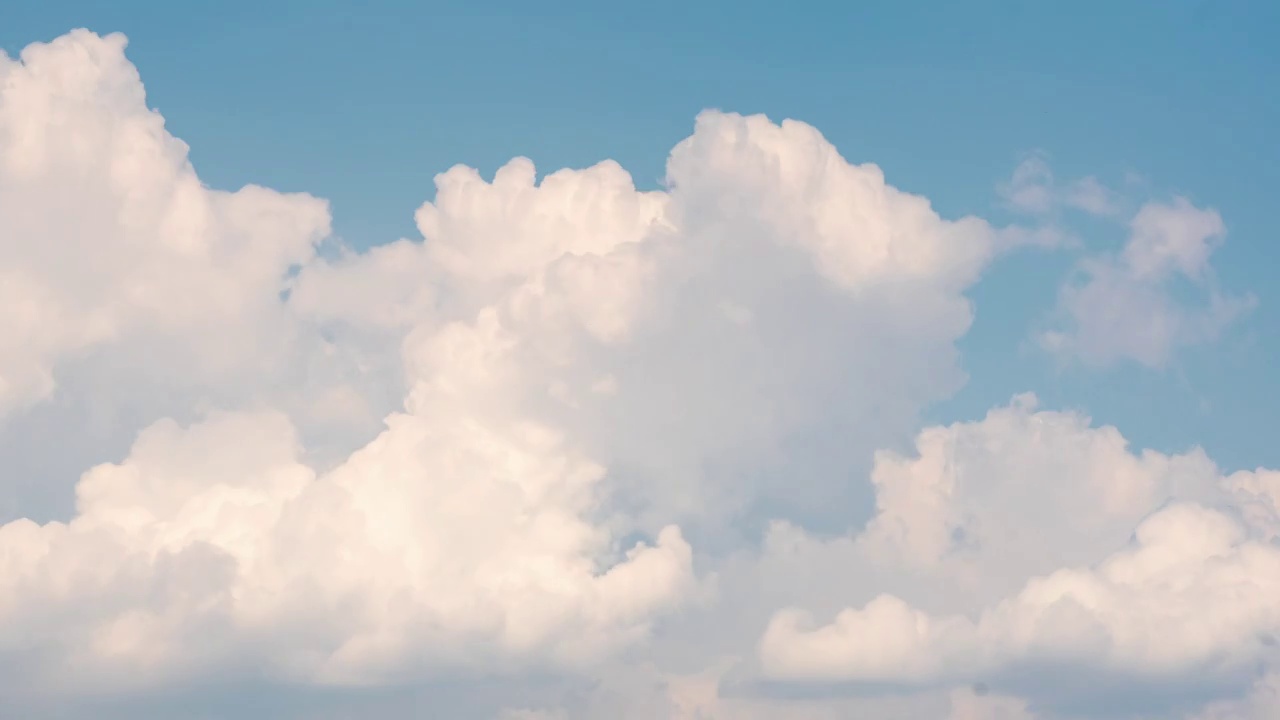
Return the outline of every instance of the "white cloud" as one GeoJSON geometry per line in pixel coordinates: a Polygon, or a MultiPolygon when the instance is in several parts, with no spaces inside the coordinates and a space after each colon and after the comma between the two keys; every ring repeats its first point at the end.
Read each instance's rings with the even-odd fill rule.
{"type": "Polygon", "coordinates": [[[14,522],[0,528],[5,560],[0,588],[6,622],[25,629],[0,647],[13,653],[30,634],[66,645],[48,670],[66,682],[83,673],[173,681],[185,671],[219,667],[248,651],[270,674],[282,679],[344,683],[394,679],[414,665],[491,667],[540,659],[573,667],[611,649],[643,638],[653,615],[676,605],[691,583],[689,549],[674,527],[661,533],[654,548],[639,546],[612,562],[617,540],[587,521],[603,469],[568,449],[552,430],[531,424],[487,425],[452,411],[439,414],[393,416],[381,437],[320,478],[297,460],[297,437],[279,414],[217,416],[188,429],[163,421],[143,433],[124,463],[96,467],[78,486],[78,515],[69,525],[14,522]]]}
{"type": "MultiPolygon", "coordinates": [[[[899,594],[879,594],[836,613],[830,624],[815,623],[812,615],[794,607],[776,613],[760,643],[761,665],[768,676],[795,681],[897,682],[922,685],[983,680],[1003,681],[1037,667],[1063,672],[1095,672],[1147,681],[1238,683],[1272,655],[1266,639],[1280,632],[1280,613],[1272,599],[1280,594],[1280,550],[1268,540],[1276,533],[1275,472],[1222,474],[1198,450],[1173,457],[1149,451],[1133,454],[1113,428],[1092,428],[1084,416],[1036,411],[1025,397],[981,421],[925,430],[917,442],[917,458],[880,455],[874,475],[879,501],[879,513],[853,542],[834,541],[854,573],[868,564],[916,574],[914,581],[897,583],[899,594]],[[931,605],[930,612],[914,608],[914,599],[931,605]]],[[[794,563],[822,556],[822,545],[801,535],[788,542],[794,563]]]]}
{"type": "MultiPolygon", "coordinates": [[[[77,32],[0,62],[0,301],[16,310],[0,318],[0,455],[6,483],[36,467],[75,477],[74,508],[0,526],[0,694],[29,701],[94,693],[134,695],[222,682],[380,687],[431,679],[573,677],[557,699],[476,690],[478,707],[508,720],[587,717],[760,718],[1031,718],[1030,701],[966,686],[1021,659],[1092,663],[1134,674],[1234,673],[1263,656],[1248,639],[1277,623],[1263,593],[1275,582],[1280,474],[1263,469],[1223,477],[1203,453],[1131,452],[1120,433],[1074,413],[1038,411],[1030,395],[975,421],[920,432],[913,457],[885,450],[911,437],[921,409],[961,386],[955,344],[973,320],[966,293],[999,252],[1053,235],[938,217],[926,199],[891,187],[875,165],[851,165],[810,125],[707,111],[670,155],[665,189],[641,193],[616,162],[550,173],[539,183],[531,162],[517,157],[488,180],[460,165],[436,177],[437,193],[415,215],[422,238],[316,258],[330,221],[324,201],[250,186],[232,194],[205,187],[146,99],[121,37],[77,32]],[[928,686],[916,694],[789,698],[760,685],[761,672],[778,679],[908,681],[928,686]],[[850,605],[832,625],[814,627],[799,607],[825,618],[850,605]],[[829,536],[870,512],[860,533],[829,536]],[[764,627],[763,658],[747,661],[764,627]],[[1212,609],[1217,624],[1189,621],[1212,609]]],[[[1125,253],[1097,264],[1159,301],[1175,275],[1209,284],[1208,256],[1221,231],[1216,216],[1177,204],[1143,209],[1125,253]]],[[[1093,180],[1058,189],[1046,164],[1016,174],[1016,204],[1042,214],[1065,204],[1106,215],[1115,199],[1093,180]]],[[[1070,314],[1072,347],[1093,347],[1088,313],[1070,314]]]]}
{"type": "Polygon", "coordinates": [[[1018,665],[1064,666],[1153,678],[1177,678],[1218,673],[1228,676],[1250,672],[1268,649],[1257,638],[1280,631],[1280,615],[1272,599],[1280,589],[1280,551],[1270,544],[1246,539],[1246,531],[1228,515],[1196,505],[1178,504],[1160,511],[1139,525],[1134,545],[1110,556],[1096,567],[1064,569],[1029,581],[1022,591],[982,613],[976,622],[962,616],[934,617],[914,610],[897,598],[886,596],[840,614],[832,625],[806,629],[803,617],[787,611],[777,616],[764,637],[762,650],[772,673],[781,677],[920,682],[990,677],[1010,672],[1018,665]]]}
{"type": "Polygon", "coordinates": [[[1119,253],[1093,252],[1080,259],[1071,278],[1061,287],[1056,309],[1045,319],[1045,328],[1036,334],[1039,345],[1055,355],[1093,366],[1108,366],[1124,360],[1155,368],[1164,367],[1179,348],[1212,341],[1255,304],[1254,297],[1220,292],[1210,263],[1211,255],[1224,241],[1227,230],[1217,211],[1197,207],[1181,196],[1169,202],[1149,201],[1133,210],[1129,200],[1090,175],[1063,186],[1056,180],[1045,153],[1031,153],[1015,169],[1010,180],[996,187],[1008,208],[1034,216],[1046,224],[1038,233],[1050,239],[1046,244],[1065,245],[1060,238],[1071,237],[1059,211],[1071,208],[1110,222],[1126,221],[1129,238],[1119,253]]]}
{"type": "Polygon", "coordinates": [[[103,345],[138,347],[151,342],[167,354],[156,370],[181,367],[182,377],[215,380],[254,370],[278,352],[284,320],[276,298],[287,268],[310,259],[315,244],[329,231],[326,203],[310,196],[284,194],[252,185],[232,194],[208,189],[201,184],[187,159],[187,147],[164,132],[162,117],[146,108],[136,72],[123,55],[124,38],[76,32],[48,44],[28,46],[19,61],[0,57],[0,268],[0,302],[7,310],[0,318],[0,413],[8,414],[47,397],[56,388],[59,365],[103,345]]]}
{"type": "Polygon", "coordinates": [[[1163,368],[1180,348],[1213,341],[1256,303],[1252,296],[1227,294],[1219,289],[1210,263],[1211,255],[1224,241],[1227,228],[1215,210],[1196,207],[1180,196],[1170,202],[1150,201],[1132,211],[1129,201],[1090,176],[1064,186],[1057,182],[1044,153],[1032,153],[1017,166],[1010,180],[996,188],[1009,207],[1047,223],[1038,233],[1049,238],[1071,237],[1058,211],[1068,207],[1111,222],[1127,218],[1128,240],[1119,253],[1093,252],[1080,259],[1071,278],[1060,288],[1057,306],[1046,318],[1035,339],[1041,347],[1063,359],[1075,360],[1091,366],[1109,366],[1125,360],[1154,368],[1163,368]]]}
{"type": "Polygon", "coordinates": [[[1226,227],[1216,211],[1196,208],[1184,198],[1178,198],[1170,205],[1148,204],[1142,207],[1130,223],[1132,235],[1123,252],[1123,262],[1137,279],[1161,278],[1176,272],[1194,280],[1201,279],[1206,271],[1211,253],[1224,239],[1226,227]]]}
{"type": "Polygon", "coordinates": [[[1250,526],[1259,530],[1268,539],[1280,538],[1280,471],[1258,468],[1253,471],[1239,471],[1227,477],[1226,482],[1241,512],[1250,526]]]}
{"type": "Polygon", "coordinates": [[[1181,197],[1169,204],[1147,203],[1130,222],[1130,237],[1119,256],[1101,255],[1088,257],[1079,264],[1079,280],[1067,283],[1061,290],[1056,315],[1056,328],[1040,334],[1040,343],[1050,351],[1092,365],[1108,365],[1124,359],[1152,367],[1163,367],[1178,348],[1212,341],[1256,303],[1253,297],[1224,294],[1217,288],[1209,262],[1211,253],[1222,242],[1226,229],[1216,211],[1197,208],[1181,197]],[[1183,300],[1178,284],[1187,282],[1199,301],[1183,300]]]}
{"type": "Polygon", "coordinates": [[[880,453],[871,479],[877,491],[877,513],[858,540],[868,553],[899,566],[976,576],[976,584],[988,589],[1003,576],[1017,578],[1092,559],[1123,542],[1137,522],[1167,497],[1208,498],[1215,496],[1216,468],[1200,449],[1172,456],[1148,450],[1135,454],[1115,427],[1093,428],[1088,417],[1074,412],[1037,411],[1037,398],[1029,394],[1017,396],[1009,406],[992,410],[983,421],[924,429],[916,441],[916,457],[880,453]]]}
{"type": "Polygon", "coordinates": [[[439,672],[518,672],[536,667],[578,670],[646,640],[658,620],[695,596],[691,551],[674,521],[712,538],[772,491],[820,507],[844,478],[828,469],[798,487],[787,445],[829,431],[861,429],[864,438],[803,458],[852,463],[909,427],[918,409],[959,385],[954,346],[973,315],[963,294],[997,250],[997,234],[979,219],[943,220],[922,199],[887,186],[878,167],[849,165],[813,127],[710,112],[671,154],[667,191],[641,193],[616,163],[553,173],[539,183],[528,160],[514,159],[488,183],[464,166],[437,177],[438,195],[416,213],[425,240],[312,259],[329,221],[322,201],[252,188],[233,195],[206,189],[146,101],[121,39],[78,32],[4,62],[5,205],[6,269],[26,279],[7,288],[40,315],[10,329],[3,371],[16,388],[38,374],[50,383],[8,402],[11,413],[48,399],[53,381],[68,378],[63,395],[110,384],[124,397],[159,395],[153,376],[171,374],[182,390],[171,402],[140,403],[139,416],[185,402],[175,421],[147,418],[131,448],[81,476],[70,522],[14,521],[0,528],[0,618],[23,631],[0,644],[11,663],[37,647],[42,661],[25,667],[27,689],[156,685],[219,672],[319,683],[373,683],[439,672]],[[389,404],[377,394],[402,386],[403,406],[370,441],[318,464],[306,428],[320,417],[365,416],[389,404]],[[771,473],[743,480],[753,466],[771,473]]]}
{"type": "Polygon", "coordinates": [[[46,519],[69,511],[69,486],[87,465],[120,456],[139,428],[170,414],[189,422],[208,408],[268,404],[287,411],[307,437],[309,453],[330,462],[370,438],[398,391],[393,343],[384,350],[362,345],[329,343],[279,301],[291,268],[309,262],[330,228],[327,202],[304,194],[287,194],[252,185],[230,193],[205,187],[188,160],[187,146],[167,133],[162,116],[147,108],[142,83],[124,53],[125,38],[76,31],[47,44],[32,44],[17,58],[0,57],[0,306],[0,428],[0,461],[13,472],[1,476],[3,519],[27,512],[46,519]]]}
{"type": "MultiPolygon", "coordinates": [[[[665,192],[636,192],[625,172],[609,161],[585,170],[559,170],[537,184],[529,162],[520,158],[500,169],[490,184],[465,167],[438,176],[439,193],[416,214],[426,243],[404,243],[303,268],[289,303],[312,320],[348,333],[360,328],[410,329],[403,351],[408,366],[438,390],[441,339],[493,333],[486,341],[509,347],[513,366],[499,395],[511,410],[548,418],[590,446],[592,458],[617,471],[618,500],[653,530],[673,517],[732,516],[757,497],[741,491],[742,474],[772,466],[758,482],[782,482],[794,460],[779,445],[842,428],[862,430],[860,443],[823,450],[860,463],[878,443],[906,431],[919,408],[960,384],[953,344],[967,329],[973,313],[962,294],[997,250],[997,234],[977,218],[948,223],[933,213],[926,200],[886,186],[877,167],[848,165],[815,129],[801,123],[705,112],[691,137],[673,150],[665,192]],[[333,302],[360,293],[359,302],[333,302]]],[[[809,505],[827,503],[826,490],[840,481],[828,471],[801,488],[790,485],[768,489],[809,505]]],[[[423,386],[411,389],[410,405],[418,407],[423,386]]],[[[457,377],[450,392],[473,392],[457,377]]]]}

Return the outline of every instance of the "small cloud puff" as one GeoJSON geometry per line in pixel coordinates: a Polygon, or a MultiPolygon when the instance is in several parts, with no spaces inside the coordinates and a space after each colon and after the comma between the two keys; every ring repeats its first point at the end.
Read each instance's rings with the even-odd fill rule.
{"type": "Polygon", "coordinates": [[[1257,303],[1251,295],[1228,295],[1217,289],[1209,258],[1225,237],[1226,229],[1216,210],[1198,208],[1182,197],[1170,203],[1147,202],[1129,222],[1130,236],[1119,255],[1103,254],[1088,256],[1078,264],[1078,279],[1063,286],[1054,315],[1056,328],[1040,334],[1041,345],[1051,352],[1095,366],[1106,366],[1125,360],[1156,368],[1164,367],[1177,349],[1213,340],[1257,303]],[[1200,301],[1183,300],[1178,285],[1186,282],[1200,301]]]}

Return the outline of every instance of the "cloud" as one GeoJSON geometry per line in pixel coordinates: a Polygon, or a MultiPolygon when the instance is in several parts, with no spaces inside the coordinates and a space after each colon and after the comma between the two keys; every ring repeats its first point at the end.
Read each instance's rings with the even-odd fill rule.
{"type": "MultiPolygon", "coordinates": [[[[1223,475],[1203,452],[1133,452],[1116,428],[1096,427],[1082,413],[1045,411],[1027,394],[979,420],[917,431],[920,411],[963,385],[956,347],[974,318],[966,293],[1001,253],[1054,234],[938,216],[927,199],[890,186],[878,166],[851,164],[811,125],[709,110],[669,155],[664,188],[642,193],[616,162],[538,175],[530,160],[516,157],[488,179],[462,165],[436,176],[436,193],[414,216],[421,236],[356,251],[331,239],[325,201],[251,186],[231,193],[205,187],[147,99],[122,37],[78,31],[0,62],[0,300],[15,311],[0,317],[0,490],[15,511],[0,530],[0,694],[37,714],[63,704],[74,716],[107,697],[124,716],[161,715],[212,688],[285,697],[262,717],[364,717],[427,682],[448,713],[515,719],[624,717],[741,718],[935,717],[1028,719],[1045,703],[1007,671],[1022,661],[1156,678],[1206,677],[1243,688],[1277,621],[1264,593],[1274,589],[1280,474],[1267,469],[1223,475]],[[793,694],[816,679],[851,692],[793,694]],[[66,504],[37,496],[62,489],[66,504]]],[[[1088,267],[1110,269],[1119,284],[1081,293],[1146,292],[1185,317],[1166,291],[1176,277],[1212,286],[1207,258],[1222,232],[1218,216],[1178,203],[1139,211],[1127,250],[1088,267]]],[[[1058,189],[1046,164],[1015,174],[1017,205],[1041,214],[1067,204],[1106,215],[1115,198],[1091,180],[1058,189]]],[[[1067,302],[1072,348],[1095,348],[1092,319],[1067,302]]]]}
{"type": "Polygon", "coordinates": [[[788,496],[797,507],[839,509],[844,467],[910,427],[919,408],[960,385],[953,346],[973,317],[964,293],[997,252],[997,233],[980,219],[944,220],[923,199],[888,186],[878,167],[849,165],[814,128],[709,111],[671,155],[666,190],[640,193],[617,163],[556,172],[538,182],[531,162],[516,158],[488,181],[463,166],[437,176],[437,194],[415,216],[424,239],[316,257],[329,220],[323,201],[254,188],[228,194],[205,188],[145,97],[122,38],[79,31],[4,62],[5,207],[4,267],[24,282],[5,286],[36,314],[10,329],[3,371],[13,389],[7,411],[38,414],[59,393],[115,387],[92,401],[106,405],[140,397],[137,414],[180,408],[127,429],[137,438],[80,476],[68,521],[16,520],[0,527],[0,618],[27,629],[0,642],[6,663],[22,663],[24,691],[142,689],[221,677],[324,684],[379,684],[445,673],[579,672],[648,640],[658,622],[698,596],[692,550],[677,522],[715,547],[772,496],[788,496]],[[354,451],[315,460],[317,417],[371,414],[385,407],[381,430],[344,437],[354,451]],[[403,395],[398,410],[379,395],[397,387],[403,395]],[[789,479],[804,468],[813,474],[805,488],[789,479]]]}
{"type": "Polygon", "coordinates": [[[248,186],[231,193],[204,186],[188,159],[187,146],[167,133],[162,116],[147,107],[141,79],[125,55],[125,37],[76,31],[48,43],[31,45],[17,58],[0,57],[0,302],[7,309],[0,317],[0,460],[9,470],[0,479],[6,491],[0,519],[27,513],[46,520],[70,511],[71,484],[88,465],[121,456],[138,430],[165,415],[194,422],[205,409],[262,404],[285,410],[305,435],[310,455],[332,461],[368,440],[400,394],[393,373],[380,373],[396,355],[366,345],[330,343],[279,299],[293,269],[311,262],[330,225],[327,202],[309,195],[248,186]]]}
{"type": "Polygon", "coordinates": [[[1264,720],[1275,717],[1280,711],[1280,674],[1268,673],[1254,683],[1245,698],[1217,701],[1210,704],[1200,712],[1196,713],[1190,720],[1264,720]]]}
{"type": "Polygon", "coordinates": [[[925,429],[917,439],[917,456],[880,455],[874,473],[879,512],[853,540],[820,542],[789,530],[792,562],[818,557],[834,566],[823,545],[834,546],[854,573],[867,565],[915,575],[898,583],[899,594],[879,593],[822,624],[796,606],[774,615],[758,646],[765,674],[789,681],[934,684],[983,681],[1030,693],[1026,673],[1053,672],[1062,684],[1070,674],[1104,673],[1133,683],[1214,684],[1230,689],[1246,682],[1259,662],[1271,662],[1271,645],[1262,641],[1280,631],[1280,614],[1271,600],[1280,590],[1280,550],[1275,546],[1276,480],[1273,470],[1222,475],[1200,450],[1171,456],[1150,451],[1132,452],[1114,428],[1094,428],[1079,414],[1035,411],[1033,398],[1024,396],[980,422],[925,429]],[[901,595],[914,595],[932,608],[922,611],[901,595]]]}
{"type": "Polygon", "coordinates": [[[540,426],[484,427],[452,415],[392,416],[383,435],[333,471],[319,477],[297,460],[297,437],[280,414],[216,416],[188,429],[164,421],[144,431],[125,462],[99,466],[85,475],[78,488],[78,514],[68,525],[16,522],[0,527],[0,545],[5,551],[3,594],[8,620],[27,628],[3,649],[30,633],[66,644],[47,661],[63,683],[83,673],[144,677],[153,682],[181,680],[183,671],[216,669],[236,653],[252,652],[258,664],[280,679],[355,684],[396,678],[399,667],[436,664],[493,666],[535,658],[572,666],[644,635],[652,614],[676,604],[691,581],[689,548],[674,527],[661,533],[655,546],[623,547],[584,519],[603,469],[563,449],[561,439],[540,426]],[[615,549],[626,553],[612,562],[605,559],[615,549]]]}
{"type": "Polygon", "coordinates": [[[1171,203],[1145,203],[1129,223],[1130,237],[1119,255],[1096,254],[1080,261],[1077,278],[1062,288],[1055,314],[1055,328],[1042,333],[1038,339],[1047,350],[1094,366],[1107,366],[1123,360],[1157,368],[1167,364],[1175,350],[1213,340],[1255,304],[1253,296],[1224,294],[1216,287],[1209,256],[1225,238],[1226,229],[1216,210],[1197,208],[1184,198],[1177,198],[1171,203]],[[1197,300],[1182,299],[1189,294],[1197,300]]]}
{"type": "MultiPolygon", "coordinates": [[[[978,218],[944,221],[923,198],[887,186],[878,167],[849,165],[817,131],[802,123],[710,112],[699,116],[693,135],[672,150],[665,191],[639,192],[616,163],[551,173],[539,184],[528,160],[514,159],[486,182],[473,170],[457,167],[437,177],[438,195],[416,213],[425,243],[407,242],[305,266],[294,283],[289,305],[340,337],[374,328],[407,332],[401,356],[427,383],[409,389],[413,406],[428,386],[440,388],[438,347],[445,337],[505,346],[501,398],[510,411],[546,418],[590,446],[591,456],[611,469],[616,503],[652,531],[676,516],[710,527],[777,496],[798,507],[830,511],[841,479],[825,469],[802,488],[784,480],[790,474],[864,461],[875,445],[909,429],[918,408],[960,386],[953,345],[971,323],[972,309],[963,294],[997,252],[999,234],[978,218]],[[856,430],[865,436],[855,443],[833,444],[831,438],[856,430]],[[814,447],[807,456],[785,452],[787,443],[814,447]],[[764,488],[743,493],[743,477],[764,488]],[[362,301],[332,302],[353,294],[362,301]]],[[[472,393],[460,377],[449,392],[472,393]]]]}
{"type": "Polygon", "coordinates": [[[1135,524],[1168,497],[1215,498],[1217,469],[1199,448],[1176,456],[1146,450],[1135,454],[1115,427],[1092,428],[1089,417],[1079,413],[1039,410],[1034,394],[1016,396],[1008,407],[994,409],[981,421],[926,429],[917,437],[915,457],[880,452],[871,479],[877,491],[877,512],[858,540],[869,553],[900,566],[932,571],[975,574],[987,588],[1003,574],[1026,576],[1067,564],[1087,561],[1125,541],[1135,524]]]}
{"type": "Polygon", "coordinates": [[[1108,557],[1095,567],[1064,569],[1029,581],[1022,591],[987,610],[974,622],[963,616],[935,617],[916,611],[897,598],[883,595],[860,609],[842,612],[831,625],[806,630],[803,616],[787,612],[774,618],[761,647],[772,673],[784,677],[919,682],[941,678],[960,680],[1011,673],[1020,665],[1066,666],[1135,676],[1175,680],[1205,674],[1248,674],[1265,655],[1266,647],[1256,639],[1276,632],[1280,621],[1271,599],[1280,587],[1280,552],[1270,544],[1247,539],[1247,531],[1227,514],[1192,504],[1177,504],[1161,510],[1138,526],[1134,544],[1108,557]]]}
{"type": "Polygon", "coordinates": [[[996,189],[1006,205],[1017,212],[1032,215],[1051,215],[1064,208],[1081,211],[1092,216],[1109,217],[1120,214],[1124,207],[1123,199],[1093,176],[1087,176],[1064,186],[1059,185],[1050,166],[1048,154],[1041,152],[1034,152],[1025,157],[1015,168],[1009,180],[1000,184],[996,189]]]}
{"type": "Polygon", "coordinates": [[[315,244],[329,232],[327,204],[316,198],[250,186],[232,194],[204,188],[188,161],[186,146],[165,133],[162,117],[146,108],[137,73],[124,56],[125,39],[118,34],[102,38],[80,31],[48,43],[29,46],[18,60],[0,58],[0,239],[0,301],[7,309],[0,322],[0,414],[7,415],[48,397],[57,387],[57,367],[98,347],[154,344],[167,355],[159,367],[180,368],[184,381],[226,381],[272,358],[284,320],[276,297],[286,270],[311,258],[315,244]]]}
{"type": "Polygon", "coordinates": [[[1215,210],[1196,207],[1181,196],[1167,202],[1150,200],[1133,211],[1128,200],[1090,175],[1064,186],[1056,181],[1045,152],[1030,153],[1015,169],[1010,180],[996,187],[1008,208],[1036,217],[1046,225],[1037,232],[1057,246],[1072,235],[1065,228],[1061,210],[1074,209],[1109,222],[1126,221],[1129,237],[1119,253],[1091,252],[1077,262],[1073,275],[1061,287],[1056,308],[1045,318],[1035,340],[1041,347],[1060,358],[1102,368],[1126,361],[1153,368],[1165,367],[1178,349],[1212,341],[1256,304],[1253,296],[1228,294],[1219,289],[1210,263],[1211,255],[1224,241],[1227,228],[1215,210]]]}
{"type": "Polygon", "coordinates": [[[576,693],[565,704],[535,708],[507,708],[497,716],[502,720],[559,720],[563,718],[669,718],[673,720],[771,720],[784,717],[800,720],[838,720],[851,717],[873,717],[888,720],[913,720],[924,717],[945,720],[1034,720],[1024,701],[995,694],[981,686],[965,686],[910,695],[896,694],[832,697],[778,697],[738,692],[724,685],[723,676],[730,665],[721,663],[700,672],[689,674],[662,673],[651,667],[630,668],[624,675],[607,676],[589,689],[576,693]]]}

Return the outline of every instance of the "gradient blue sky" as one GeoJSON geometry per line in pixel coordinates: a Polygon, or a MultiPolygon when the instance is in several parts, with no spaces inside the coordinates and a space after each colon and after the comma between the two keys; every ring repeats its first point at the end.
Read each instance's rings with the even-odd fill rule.
{"type": "MultiPolygon", "coordinates": [[[[877,162],[898,187],[928,196],[945,216],[973,213],[1004,220],[994,188],[1029,150],[1042,149],[1062,179],[1092,174],[1117,187],[1128,173],[1141,174],[1159,199],[1176,192],[1221,211],[1230,235],[1214,261],[1224,288],[1256,293],[1259,307],[1220,342],[1180,352],[1169,369],[1061,370],[1025,345],[1029,329],[1049,306],[1073,259],[1067,252],[1023,253],[1000,262],[974,293],[978,321],[961,346],[971,381],[954,400],[933,409],[931,420],[973,418],[1017,392],[1034,390],[1048,407],[1082,407],[1102,422],[1118,424],[1134,443],[1172,451],[1200,443],[1227,469],[1280,464],[1280,295],[1273,280],[1280,263],[1272,214],[1280,181],[1280,48],[1280,3],[1200,0],[1047,3],[1005,2],[650,2],[624,5],[577,2],[277,2],[161,3],[138,1],[8,3],[0,23],[0,44],[9,54],[77,27],[129,35],[131,56],[172,133],[191,144],[193,160],[206,182],[229,189],[251,182],[330,198],[339,235],[360,248],[414,234],[412,211],[433,194],[432,176],[461,161],[487,173],[514,155],[529,155],[543,171],[614,158],[644,187],[658,184],[669,147],[690,132],[694,115],[704,107],[801,119],[818,127],[851,160],[877,162]]],[[[1122,241],[1117,231],[1083,223],[1073,229],[1099,248],[1122,241]]]]}

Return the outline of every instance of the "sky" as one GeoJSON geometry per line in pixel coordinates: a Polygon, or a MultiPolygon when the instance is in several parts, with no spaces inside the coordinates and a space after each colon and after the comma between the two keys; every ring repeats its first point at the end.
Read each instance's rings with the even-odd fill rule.
{"type": "Polygon", "coordinates": [[[944,718],[948,720],[1262,720],[1280,715],[1280,374],[1280,301],[1272,199],[1280,184],[1279,6],[1269,2],[679,3],[228,3],[46,2],[5,8],[0,26],[0,301],[0,509],[0,702],[32,718],[676,718],[944,718]]]}

